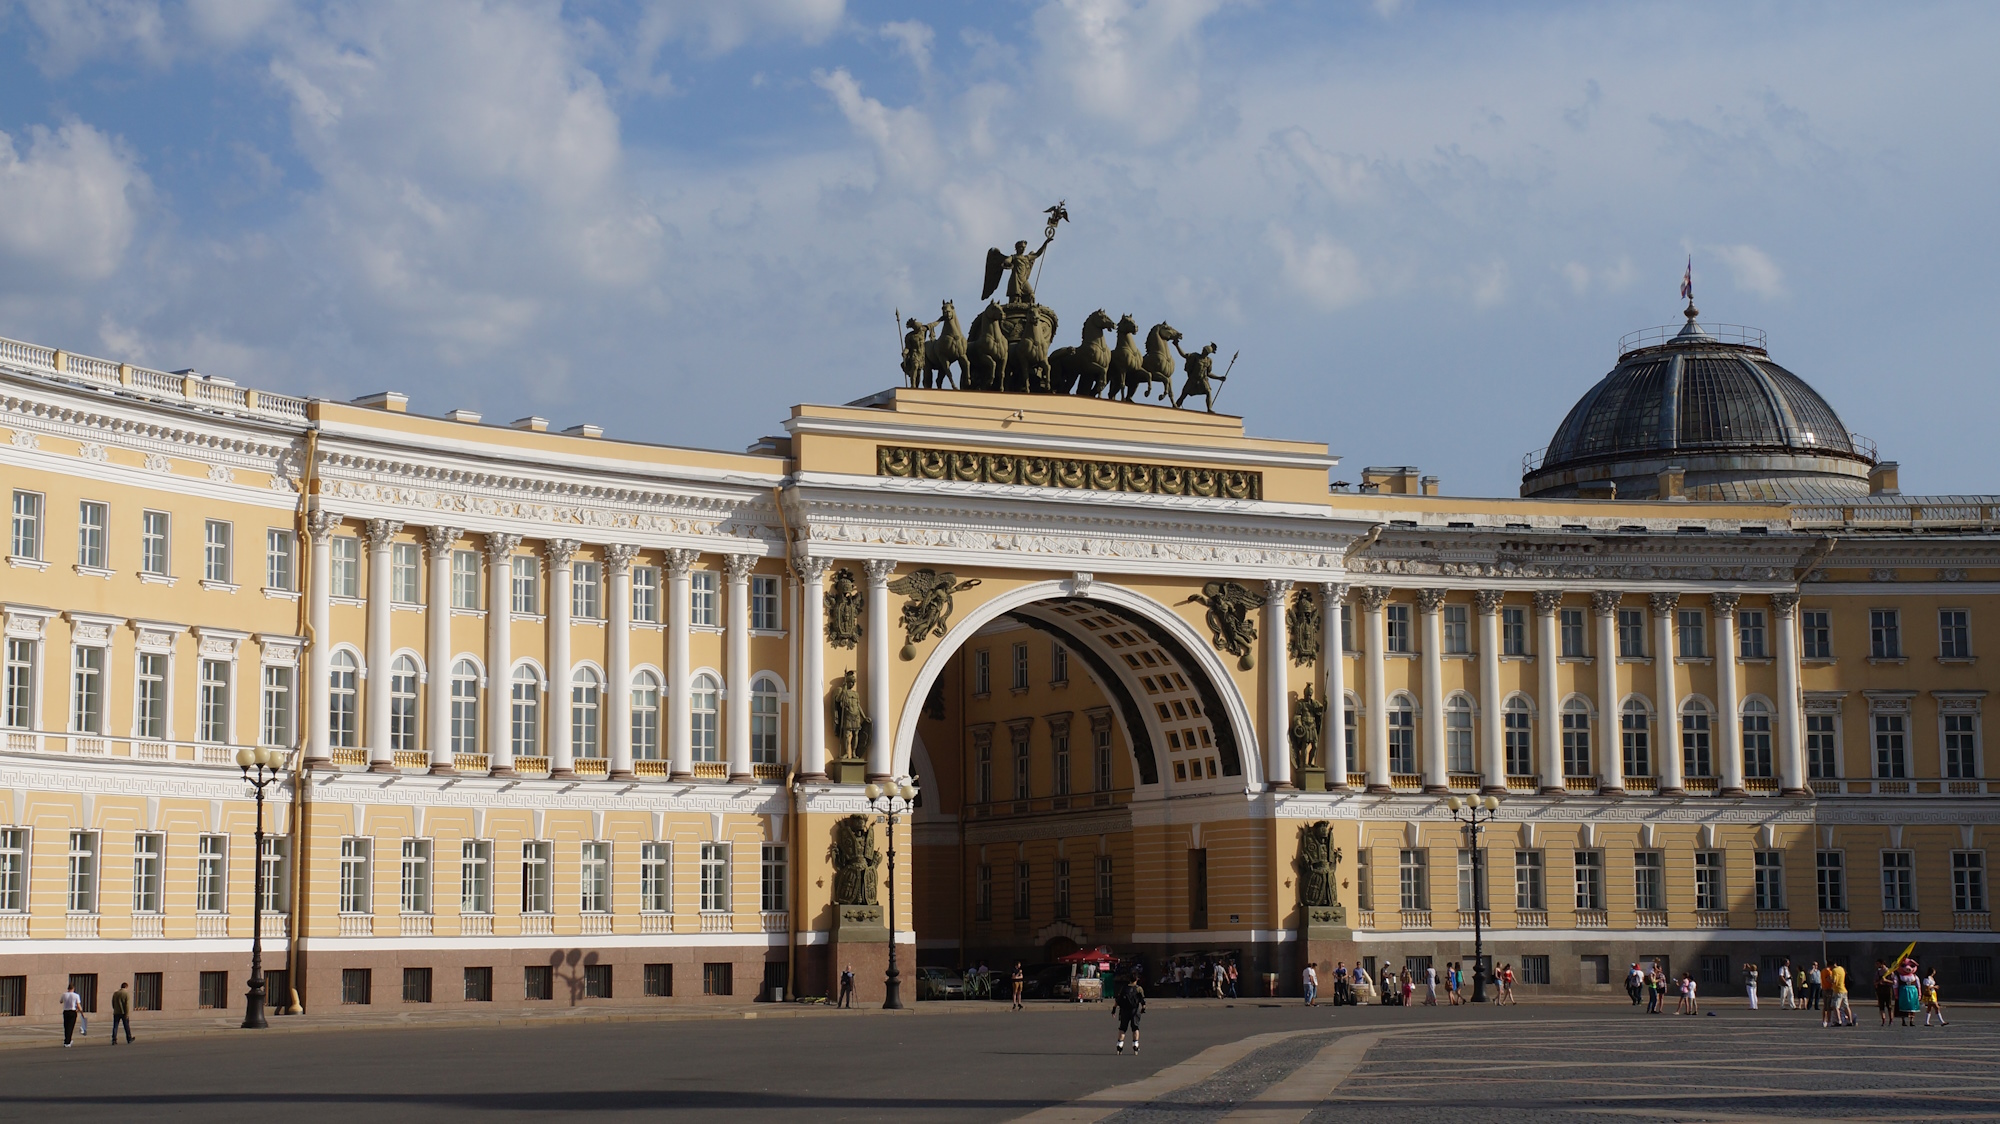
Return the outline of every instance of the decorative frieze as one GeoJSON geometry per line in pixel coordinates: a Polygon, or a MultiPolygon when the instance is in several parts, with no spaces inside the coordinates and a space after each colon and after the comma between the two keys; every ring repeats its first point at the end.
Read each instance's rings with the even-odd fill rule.
{"type": "Polygon", "coordinates": [[[1040,457],[878,445],[878,476],[969,483],[987,483],[1083,490],[1110,491],[1257,501],[1262,499],[1262,473],[1252,471],[1129,462],[1040,457]]]}

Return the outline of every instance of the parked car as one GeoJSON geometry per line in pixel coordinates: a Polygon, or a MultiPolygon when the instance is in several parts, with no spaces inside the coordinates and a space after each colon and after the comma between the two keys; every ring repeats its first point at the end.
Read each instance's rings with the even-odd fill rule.
{"type": "Polygon", "coordinates": [[[954,999],[963,999],[967,997],[965,981],[959,973],[949,968],[937,967],[920,967],[917,972],[916,995],[917,1000],[954,999]]]}

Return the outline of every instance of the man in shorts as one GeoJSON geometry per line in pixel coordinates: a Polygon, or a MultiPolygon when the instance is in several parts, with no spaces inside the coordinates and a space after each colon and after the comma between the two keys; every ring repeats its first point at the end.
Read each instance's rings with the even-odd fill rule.
{"type": "Polygon", "coordinates": [[[1846,972],[1843,966],[1830,964],[1821,970],[1822,994],[1823,1028],[1842,1025],[1843,1014],[1849,1026],[1853,1022],[1846,989],[1846,972]]]}
{"type": "Polygon", "coordinates": [[[1124,1051],[1126,1031],[1130,1031],[1132,1042],[1132,1053],[1136,1056],[1139,1051],[1139,1035],[1140,1021],[1146,1007],[1146,997],[1137,975],[1129,976],[1116,997],[1114,1005],[1119,1024],[1119,1035],[1117,1043],[1117,1052],[1122,1055],[1124,1051]]]}

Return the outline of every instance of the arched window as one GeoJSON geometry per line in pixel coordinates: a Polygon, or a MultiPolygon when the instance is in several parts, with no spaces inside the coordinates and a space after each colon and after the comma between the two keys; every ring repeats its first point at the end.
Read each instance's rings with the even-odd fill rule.
{"type": "Polygon", "coordinates": [[[1589,705],[1580,699],[1572,699],[1564,704],[1561,715],[1563,766],[1565,776],[1587,777],[1594,774],[1591,741],[1589,705]]]}
{"type": "Polygon", "coordinates": [[[339,651],[332,656],[328,687],[329,740],[332,746],[350,748],[357,746],[359,701],[358,688],[359,665],[351,652],[339,651]]]}
{"type": "Polygon", "coordinates": [[[752,686],[750,714],[751,719],[750,742],[752,764],[776,765],[779,761],[780,747],[780,693],[777,683],[769,677],[759,677],[752,686]]]}
{"type": "Polygon", "coordinates": [[[1773,776],[1772,761],[1771,710],[1763,701],[1753,698],[1744,703],[1741,718],[1745,778],[1768,778],[1773,776]]]}
{"type": "Polygon", "coordinates": [[[638,760],[658,760],[660,755],[660,707],[661,689],[659,680],[651,671],[641,671],[633,677],[631,693],[631,738],[634,757],[638,760]]]}
{"type": "Polygon", "coordinates": [[[461,660],[453,668],[450,687],[451,697],[451,728],[452,750],[453,754],[477,754],[479,750],[479,678],[476,666],[470,660],[461,660]]]}
{"type": "Polygon", "coordinates": [[[1680,718],[1684,776],[1705,778],[1714,776],[1711,745],[1711,714],[1705,703],[1696,699],[1690,699],[1682,705],[1680,718]]]}
{"type": "Polygon", "coordinates": [[[1650,750],[1650,713],[1645,703],[1636,698],[1625,702],[1621,710],[1620,730],[1623,770],[1626,777],[1652,777],[1652,762],[1650,750]]]}
{"type": "Polygon", "coordinates": [[[390,684],[390,741],[392,750],[409,751],[418,749],[418,670],[414,660],[406,655],[398,657],[392,664],[390,684]]]}
{"type": "Polygon", "coordinates": [[[1531,709],[1524,699],[1517,697],[1507,701],[1503,709],[1503,744],[1506,773],[1511,776],[1531,776],[1534,772],[1531,733],[1531,709]]]}
{"type": "Polygon", "coordinates": [[[1387,717],[1387,728],[1391,773],[1411,774],[1417,772],[1415,745],[1414,708],[1408,696],[1399,694],[1389,702],[1387,717]]]}
{"type": "Polygon", "coordinates": [[[518,757],[535,757],[540,755],[539,725],[540,681],[532,668],[523,665],[513,672],[511,687],[511,703],[510,738],[513,754],[518,757]]]}
{"type": "Polygon", "coordinates": [[[690,708],[692,760],[696,762],[719,762],[719,718],[718,701],[720,688],[715,678],[706,672],[694,677],[690,692],[690,708]]]}
{"type": "Polygon", "coordinates": [[[1457,773],[1472,773],[1476,771],[1475,761],[1472,705],[1464,695],[1457,695],[1448,700],[1445,707],[1445,730],[1448,772],[1457,773]]]}
{"type": "Polygon", "coordinates": [[[571,699],[572,747],[574,755],[581,758],[597,758],[602,756],[602,741],[600,716],[601,682],[595,672],[588,668],[577,668],[572,673],[571,699]]]}

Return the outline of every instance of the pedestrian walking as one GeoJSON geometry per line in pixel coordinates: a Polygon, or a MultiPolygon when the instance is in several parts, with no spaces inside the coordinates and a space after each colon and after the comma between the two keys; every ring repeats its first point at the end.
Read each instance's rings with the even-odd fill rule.
{"type": "Polygon", "coordinates": [[[64,1035],[63,1047],[67,1048],[72,1046],[75,1034],[82,1010],[82,998],[75,990],[71,983],[61,995],[61,1006],[64,1035]]]}
{"type": "Polygon", "coordinates": [[[1647,997],[1646,1014],[1661,1014],[1663,997],[1665,989],[1665,981],[1657,961],[1654,961],[1645,978],[1647,997]]]}
{"type": "Polygon", "coordinates": [[[1316,997],[1318,989],[1318,980],[1315,966],[1309,962],[1304,966],[1302,973],[1302,984],[1305,1006],[1311,1007],[1316,1005],[1316,997]]]}
{"type": "Polygon", "coordinates": [[[1935,969],[1933,968],[1925,974],[1921,982],[1924,1017],[1924,1025],[1929,1026],[1932,1015],[1936,1014],[1939,1027],[1947,1025],[1939,998],[1935,969]]]}
{"type": "Polygon", "coordinates": [[[839,995],[837,1007],[842,1008],[851,1008],[852,1004],[855,979],[852,966],[849,965],[843,968],[839,978],[839,995]]]}
{"type": "Polygon", "coordinates": [[[1744,976],[1749,1009],[1753,1011],[1758,1010],[1758,992],[1759,970],[1755,964],[1745,963],[1744,968],[1744,976]]]}
{"type": "Polygon", "coordinates": [[[1012,1005],[1010,1010],[1019,1010],[1024,1009],[1023,998],[1025,982],[1025,973],[1023,964],[1018,959],[1011,974],[1012,992],[1012,1005]]]}
{"type": "Polygon", "coordinates": [[[1641,994],[1645,984],[1645,974],[1637,962],[1633,962],[1626,978],[1626,989],[1630,998],[1632,1005],[1637,1006],[1641,1004],[1641,994]]]}
{"type": "Polygon", "coordinates": [[[1450,1005],[1456,1006],[1461,1004],[1460,986],[1461,967],[1457,964],[1452,964],[1446,968],[1446,982],[1450,1005]]]}
{"type": "Polygon", "coordinates": [[[1234,1000],[1238,998],[1238,983],[1239,973],[1238,966],[1232,961],[1227,967],[1226,976],[1226,986],[1227,998],[1234,1000]]]}
{"type": "Polygon", "coordinates": [[[1780,965],[1778,971],[1781,1005],[1783,1009],[1790,1010],[1795,1008],[1794,980],[1788,957],[1780,965]]]}
{"type": "Polygon", "coordinates": [[[1848,997],[1846,969],[1842,965],[1830,964],[1820,970],[1823,1018],[1822,1027],[1849,1026],[1855,1025],[1848,997]]]}
{"type": "Polygon", "coordinates": [[[1407,965],[1402,975],[1402,983],[1401,992],[1403,1005],[1408,1006],[1414,996],[1416,984],[1415,970],[1407,965]]]}
{"type": "Polygon", "coordinates": [[[1684,973],[1683,980],[1685,985],[1687,1001],[1687,1014],[1691,1016],[1699,1014],[1698,1005],[1698,984],[1691,974],[1684,973]]]}
{"type": "Polygon", "coordinates": [[[1123,1054],[1126,1034],[1129,1029],[1132,1041],[1132,1052],[1136,1056],[1139,1051],[1139,1036],[1140,1020],[1146,1005],[1146,997],[1140,982],[1140,976],[1135,972],[1128,976],[1116,997],[1114,1004],[1119,1024],[1118,1053],[1123,1054]]]}
{"type": "Polygon", "coordinates": [[[1823,978],[1825,974],[1818,961],[1813,961],[1807,973],[1807,995],[1808,1009],[1818,1009],[1822,1006],[1823,990],[1823,978]]]}
{"type": "Polygon", "coordinates": [[[130,1018],[131,994],[128,981],[120,984],[119,988],[111,997],[111,1008],[113,1021],[111,1026],[110,1043],[116,1046],[119,1026],[124,1025],[127,1044],[131,1044],[133,1040],[130,1018]]]}
{"type": "Polygon", "coordinates": [[[1517,997],[1515,989],[1515,973],[1511,963],[1504,965],[1501,975],[1501,989],[1505,1002],[1509,1005],[1517,1005],[1517,997]]]}
{"type": "Polygon", "coordinates": [[[1875,966],[1875,995],[1878,1007],[1879,1026],[1886,1027],[1892,1022],[1894,1007],[1895,973],[1883,960],[1877,959],[1875,966]]]}
{"type": "Polygon", "coordinates": [[[1336,1007],[1343,1005],[1353,1005],[1353,990],[1348,969],[1343,961],[1337,963],[1333,973],[1334,993],[1334,1003],[1336,1007]]]}
{"type": "Polygon", "coordinates": [[[1914,1019],[1920,1008],[1920,979],[1915,961],[1906,959],[1899,967],[1894,977],[1897,1015],[1901,1018],[1904,1026],[1915,1026],[1914,1019]]]}
{"type": "Polygon", "coordinates": [[[1426,997],[1424,1001],[1425,1006],[1437,1006],[1437,969],[1432,965],[1426,965],[1424,969],[1424,983],[1426,991],[1426,997]]]}

